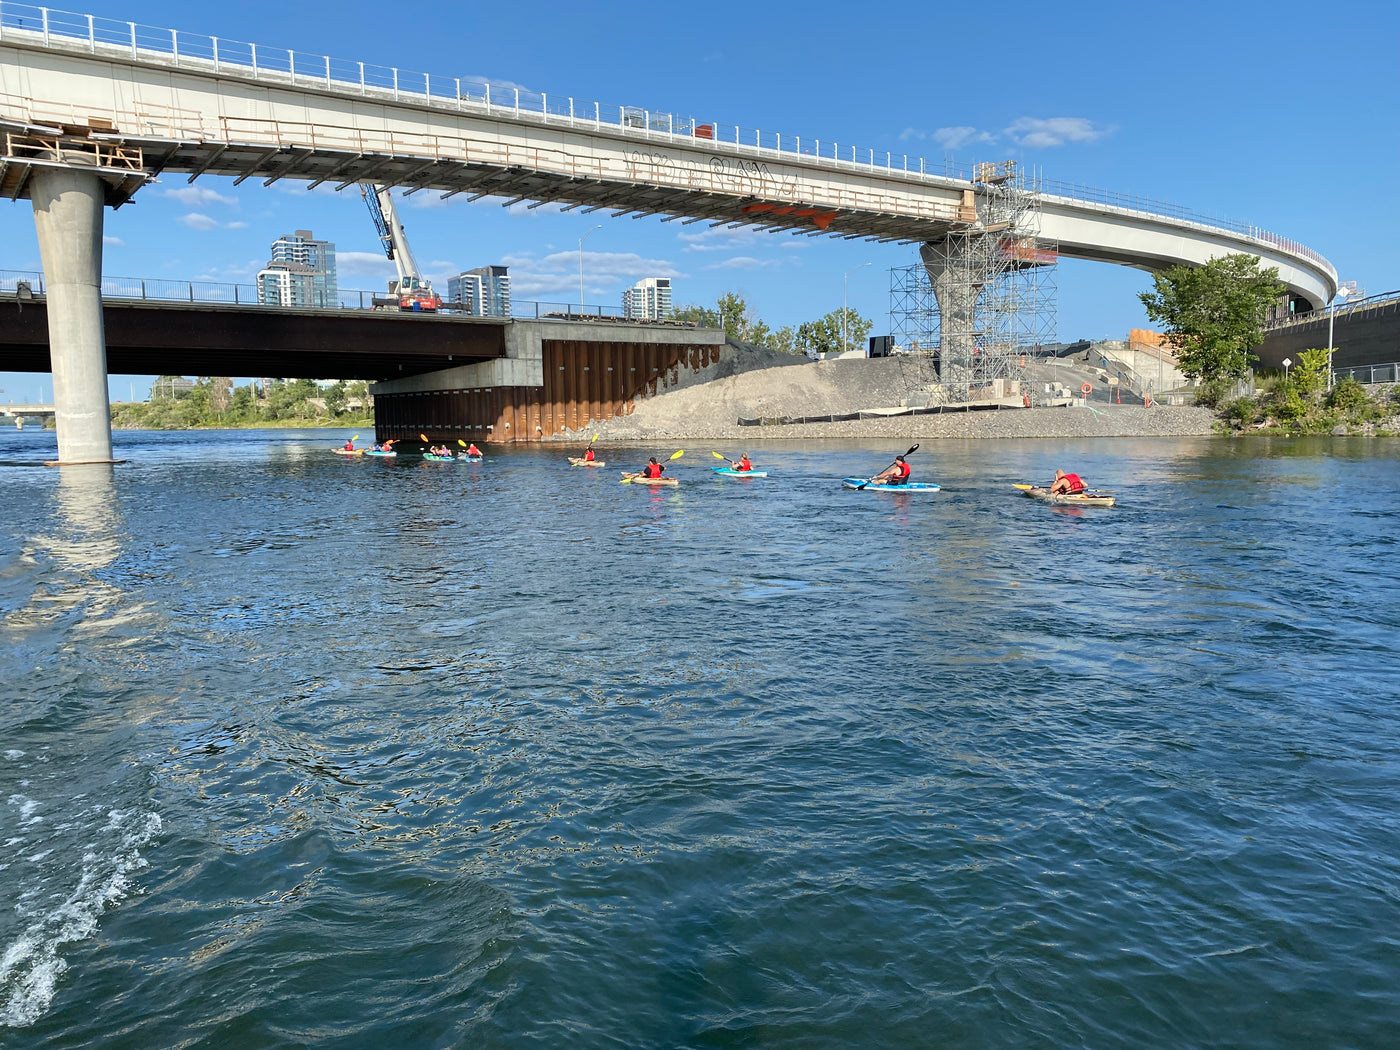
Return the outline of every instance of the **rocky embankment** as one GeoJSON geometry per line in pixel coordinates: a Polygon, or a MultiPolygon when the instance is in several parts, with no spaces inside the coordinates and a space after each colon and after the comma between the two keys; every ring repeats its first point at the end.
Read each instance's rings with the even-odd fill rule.
{"type": "MultiPolygon", "coordinates": [[[[1135,436],[1185,436],[1210,434],[1216,417],[1212,410],[1192,407],[1145,407],[1096,405],[1054,408],[1002,408],[828,422],[742,427],[738,420],[847,414],[938,404],[940,394],[932,364],[923,358],[849,359],[814,362],[770,353],[734,344],[717,365],[684,377],[658,395],[637,402],[631,415],[587,426],[588,431],[611,443],[701,439],[760,440],[811,438],[1059,438],[1135,436]]],[[[577,436],[563,435],[562,440],[577,441],[577,436]]]]}

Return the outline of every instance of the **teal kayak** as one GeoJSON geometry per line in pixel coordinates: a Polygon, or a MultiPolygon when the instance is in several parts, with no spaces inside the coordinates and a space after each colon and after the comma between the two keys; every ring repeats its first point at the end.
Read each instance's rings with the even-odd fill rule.
{"type": "Polygon", "coordinates": [[[423,459],[432,462],[455,462],[455,457],[451,456],[439,456],[427,453],[423,453],[423,459]]]}
{"type": "Polygon", "coordinates": [[[478,463],[482,462],[484,457],[482,456],[458,455],[458,462],[478,463]]]}
{"type": "Polygon", "coordinates": [[[848,489],[860,489],[864,491],[903,492],[935,492],[940,491],[940,486],[936,484],[912,483],[893,485],[883,483],[873,484],[864,478],[844,478],[842,482],[843,486],[848,489]]]}
{"type": "Polygon", "coordinates": [[[384,457],[393,457],[397,456],[397,453],[393,451],[384,451],[366,450],[363,454],[367,456],[384,457]]]}
{"type": "Polygon", "coordinates": [[[729,467],[713,467],[712,470],[717,474],[722,476],[742,478],[765,478],[769,475],[764,471],[739,471],[729,467]]]}

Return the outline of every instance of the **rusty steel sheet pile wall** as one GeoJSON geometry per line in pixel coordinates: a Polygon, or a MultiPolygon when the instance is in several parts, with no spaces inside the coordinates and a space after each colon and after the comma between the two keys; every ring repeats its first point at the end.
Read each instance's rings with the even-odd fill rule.
{"type": "Polygon", "coordinates": [[[590,423],[630,414],[636,400],[651,397],[679,384],[683,370],[693,373],[719,362],[721,345],[662,344],[561,340],[542,341],[543,386],[503,386],[377,395],[375,401],[377,440],[414,440],[421,434],[435,442],[462,439],[499,443],[543,440],[567,431],[583,430],[590,423]]]}

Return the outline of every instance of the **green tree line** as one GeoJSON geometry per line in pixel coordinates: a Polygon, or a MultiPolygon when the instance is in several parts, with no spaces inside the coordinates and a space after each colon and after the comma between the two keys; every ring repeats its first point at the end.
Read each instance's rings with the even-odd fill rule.
{"type": "Polygon", "coordinates": [[[713,307],[692,304],[678,308],[674,315],[676,319],[693,322],[703,327],[722,328],[727,337],[776,352],[811,356],[863,348],[873,323],[850,308],[835,310],[813,321],[772,329],[737,292],[730,291],[721,295],[713,307]],[[845,323],[843,340],[843,314],[845,323]]]}
{"type": "Polygon", "coordinates": [[[203,427],[314,426],[360,426],[373,424],[373,406],[366,381],[340,382],[322,391],[311,379],[273,380],[265,384],[252,383],[236,387],[230,377],[205,377],[159,376],[152,384],[147,403],[121,403],[112,405],[113,426],[156,429],[180,429],[203,427]]]}

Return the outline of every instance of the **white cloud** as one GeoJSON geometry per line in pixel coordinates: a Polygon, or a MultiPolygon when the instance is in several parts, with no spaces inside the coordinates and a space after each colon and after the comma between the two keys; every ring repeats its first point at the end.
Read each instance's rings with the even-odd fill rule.
{"type": "Polygon", "coordinates": [[[235,221],[225,224],[225,228],[231,230],[244,229],[248,228],[248,223],[241,221],[235,221]]]}
{"type": "Polygon", "coordinates": [[[338,275],[384,278],[397,277],[397,271],[392,261],[387,258],[383,252],[347,251],[337,250],[336,255],[337,271],[338,275]]]}
{"type": "Polygon", "coordinates": [[[1029,148],[1050,148],[1072,143],[1091,143],[1111,133],[1113,128],[1095,124],[1086,118],[1072,117],[1040,118],[1023,117],[1014,121],[1004,131],[1018,146],[1029,148]]]}
{"type": "Polygon", "coordinates": [[[220,228],[221,224],[216,220],[202,213],[195,212],[180,216],[177,221],[192,229],[200,231],[208,231],[220,228]]]}
{"type": "Polygon", "coordinates": [[[676,238],[686,245],[683,251],[690,252],[723,251],[732,251],[739,248],[750,247],[760,238],[756,230],[746,227],[732,230],[725,227],[717,227],[694,233],[682,232],[676,238]]]}
{"type": "Polygon", "coordinates": [[[124,247],[125,243],[121,238],[113,236],[104,235],[102,239],[103,245],[109,247],[124,247]]]}
{"type": "Polygon", "coordinates": [[[996,141],[997,135],[969,126],[940,127],[932,135],[935,142],[944,149],[955,150],[971,145],[992,143],[996,141]]]}
{"type": "MultiPolygon", "coordinates": [[[[501,259],[501,264],[510,267],[512,292],[524,296],[543,294],[561,294],[573,300],[578,290],[579,251],[553,252],[537,260],[532,253],[509,255],[501,259]]],[[[643,257],[635,253],[586,252],[582,253],[587,293],[594,295],[610,295],[641,278],[656,276],[684,277],[670,261],[643,257]]]]}
{"type": "Polygon", "coordinates": [[[775,268],[783,265],[782,261],[774,259],[764,260],[746,256],[738,256],[704,267],[707,270],[749,270],[765,268],[775,268]]]}
{"type": "Polygon", "coordinates": [[[255,259],[242,264],[233,264],[225,266],[209,268],[198,274],[194,279],[202,281],[225,282],[231,282],[236,283],[242,280],[251,278],[266,265],[265,261],[255,259]]]}
{"type": "Polygon", "coordinates": [[[921,141],[927,138],[927,133],[923,131],[910,127],[906,127],[897,137],[902,141],[908,141],[912,140],[921,141]]]}
{"type": "Polygon", "coordinates": [[[222,194],[209,187],[189,185],[184,187],[165,189],[160,192],[162,196],[174,199],[188,206],[194,206],[214,204],[237,206],[238,202],[236,198],[222,194]]]}

